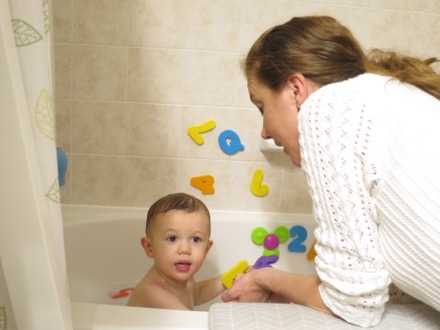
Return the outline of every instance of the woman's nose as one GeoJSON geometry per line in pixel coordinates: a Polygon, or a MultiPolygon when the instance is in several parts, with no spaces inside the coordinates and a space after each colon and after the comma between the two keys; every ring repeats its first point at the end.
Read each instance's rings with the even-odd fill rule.
{"type": "Polygon", "coordinates": [[[264,127],[263,127],[261,131],[261,137],[264,139],[271,139],[271,137],[266,131],[264,127]]]}

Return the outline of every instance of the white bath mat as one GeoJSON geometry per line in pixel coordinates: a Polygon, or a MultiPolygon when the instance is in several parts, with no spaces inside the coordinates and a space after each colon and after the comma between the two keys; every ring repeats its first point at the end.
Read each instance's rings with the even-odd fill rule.
{"type": "MultiPolygon", "coordinates": [[[[362,328],[349,324],[340,319],[314,310],[307,307],[291,304],[236,303],[216,303],[211,306],[208,317],[210,330],[287,330],[291,329],[314,330],[328,329],[349,330],[362,329],[362,328]]],[[[436,311],[428,306],[421,304],[388,304],[381,323],[377,326],[368,329],[383,330],[418,330],[422,329],[427,330],[436,330],[440,329],[440,313],[436,311]]]]}

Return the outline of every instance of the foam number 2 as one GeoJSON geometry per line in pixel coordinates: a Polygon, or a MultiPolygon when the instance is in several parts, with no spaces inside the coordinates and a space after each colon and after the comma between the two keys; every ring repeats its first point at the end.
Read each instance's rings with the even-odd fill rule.
{"type": "Polygon", "coordinates": [[[291,252],[295,252],[304,253],[306,250],[306,246],[302,243],[307,239],[308,233],[307,235],[307,231],[303,226],[297,225],[290,228],[290,237],[295,239],[291,242],[290,242],[288,246],[288,250],[291,252]]]}

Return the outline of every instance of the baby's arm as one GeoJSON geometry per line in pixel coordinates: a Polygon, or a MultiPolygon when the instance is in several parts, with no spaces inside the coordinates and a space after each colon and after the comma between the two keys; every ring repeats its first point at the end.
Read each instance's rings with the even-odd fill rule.
{"type": "Polygon", "coordinates": [[[195,291],[194,300],[195,305],[199,305],[207,302],[213,299],[221,293],[225,291],[226,289],[221,280],[221,276],[217,276],[217,277],[201,281],[197,283],[195,291]]]}
{"type": "Polygon", "coordinates": [[[246,260],[241,260],[229,270],[223,274],[217,277],[202,281],[197,283],[194,296],[195,305],[202,304],[209,301],[213,299],[232,285],[232,283],[239,274],[244,272],[250,268],[246,260]]]}
{"type": "Polygon", "coordinates": [[[186,305],[173,294],[168,291],[161,288],[157,286],[148,286],[144,287],[136,287],[132,293],[128,302],[127,301],[127,306],[139,307],[152,308],[167,309],[184,310],[190,310],[186,305]]]}

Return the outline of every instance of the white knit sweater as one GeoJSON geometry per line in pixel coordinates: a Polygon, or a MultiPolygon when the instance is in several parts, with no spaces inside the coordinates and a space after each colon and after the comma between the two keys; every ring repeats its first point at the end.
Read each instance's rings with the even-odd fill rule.
{"type": "Polygon", "coordinates": [[[364,74],[355,78],[322,87],[311,95],[303,105],[299,114],[299,123],[302,163],[308,179],[314,204],[314,211],[319,225],[315,233],[317,257],[316,262],[317,272],[322,282],[319,289],[324,303],[335,313],[349,322],[366,327],[379,324],[388,296],[388,287],[391,282],[408,294],[440,310],[440,101],[412,86],[405,85],[386,77],[370,74],[364,74]]]}

